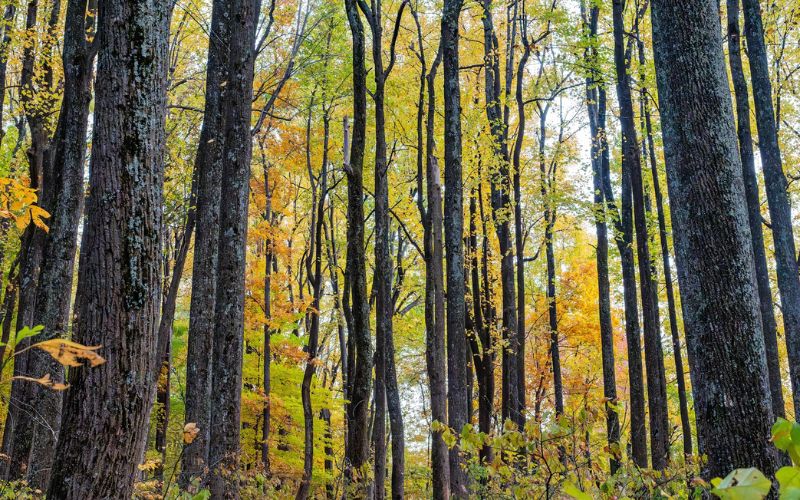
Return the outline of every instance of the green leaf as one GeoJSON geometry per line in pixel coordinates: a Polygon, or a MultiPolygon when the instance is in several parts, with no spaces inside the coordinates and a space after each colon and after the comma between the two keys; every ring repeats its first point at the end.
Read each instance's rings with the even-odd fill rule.
{"type": "Polygon", "coordinates": [[[43,331],[44,327],[42,324],[37,326],[31,327],[26,326],[17,333],[15,337],[15,343],[18,344],[24,340],[31,337],[35,336],[39,334],[43,331]]]}
{"type": "Polygon", "coordinates": [[[771,430],[772,440],[777,448],[785,451],[793,441],[791,435],[793,426],[792,423],[782,418],[778,418],[775,424],[774,423],[771,430]]]}
{"type": "Polygon", "coordinates": [[[797,494],[800,493],[800,467],[790,466],[786,466],[778,470],[775,476],[780,486],[781,500],[800,498],[797,494]]]}
{"type": "Polygon", "coordinates": [[[758,469],[752,468],[746,469],[737,469],[733,471],[721,481],[711,481],[716,487],[710,492],[723,500],[753,500],[765,498],[771,489],[771,482],[758,469]]]}
{"type": "Polygon", "coordinates": [[[568,480],[563,487],[563,492],[571,498],[578,500],[591,500],[592,498],[590,495],[580,490],[575,484],[568,480]]]}

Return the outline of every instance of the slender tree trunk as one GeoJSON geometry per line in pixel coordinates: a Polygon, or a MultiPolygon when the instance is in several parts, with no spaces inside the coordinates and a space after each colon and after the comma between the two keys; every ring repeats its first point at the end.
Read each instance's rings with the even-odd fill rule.
{"type": "MultiPolygon", "coordinates": [[[[27,7],[25,28],[30,41],[24,45],[20,81],[20,105],[30,131],[30,146],[26,153],[29,166],[30,187],[36,190],[38,197],[37,204],[50,212],[55,201],[56,183],[52,166],[50,125],[52,111],[56,104],[52,88],[53,80],[51,64],[52,50],[55,42],[61,1],[51,2],[46,41],[37,42],[35,33],[39,11],[39,0],[30,0],[27,7]],[[42,55],[39,59],[41,78],[37,72],[37,55],[42,55]]],[[[28,382],[14,379],[12,383],[4,442],[4,448],[9,456],[7,479],[18,479],[23,477],[28,464],[36,416],[32,404],[35,388],[28,382]]],[[[33,223],[29,223],[22,235],[21,247],[19,296],[16,323],[17,332],[26,326],[34,326],[34,316],[36,312],[36,297],[47,234],[33,223]]],[[[15,346],[15,351],[19,353],[14,359],[14,376],[38,376],[30,370],[28,361],[32,352],[23,350],[32,344],[29,338],[15,346]]]]}
{"type": "Polygon", "coordinates": [[[225,117],[223,104],[228,88],[223,82],[228,82],[227,60],[232,29],[229,18],[229,1],[215,0],[212,6],[212,15],[207,65],[204,117],[195,164],[197,187],[196,230],[194,248],[187,356],[185,423],[195,423],[200,431],[192,443],[186,446],[181,457],[181,474],[178,483],[185,489],[194,477],[202,474],[209,463],[209,439],[211,428],[211,363],[213,351],[213,336],[217,278],[218,240],[220,229],[220,190],[222,175],[222,150],[224,142],[225,117]]]}
{"type": "Polygon", "coordinates": [[[350,400],[347,410],[348,428],[348,440],[345,460],[348,483],[347,494],[358,497],[366,495],[370,484],[369,475],[365,468],[369,459],[369,427],[368,423],[372,365],[372,350],[369,319],[369,305],[366,282],[366,266],[363,205],[364,201],[363,174],[366,127],[366,78],[364,29],[355,0],[346,0],[346,8],[353,41],[353,89],[354,117],[351,148],[344,161],[348,179],[347,236],[345,303],[349,310],[348,333],[350,337],[348,348],[348,363],[351,374],[348,381],[350,400]]]}
{"type": "Polygon", "coordinates": [[[600,100],[605,101],[605,91],[604,82],[600,80],[597,47],[598,42],[597,35],[599,16],[599,7],[595,3],[590,7],[587,18],[585,3],[581,3],[584,21],[584,31],[588,28],[589,46],[584,53],[588,69],[586,80],[586,98],[588,110],[590,131],[592,140],[591,151],[593,179],[595,228],[597,237],[596,260],[598,279],[598,298],[603,378],[603,391],[605,402],[607,438],[612,455],[610,462],[610,469],[612,474],[619,468],[620,421],[616,408],[617,403],[616,374],[608,263],[608,230],[607,225],[608,209],[603,189],[604,170],[609,168],[605,139],[605,114],[600,115],[600,100]]]}
{"type": "Polygon", "coordinates": [[[515,269],[510,224],[506,212],[510,213],[511,207],[509,192],[509,155],[507,142],[507,130],[504,125],[501,104],[501,96],[498,43],[493,24],[491,0],[483,0],[483,21],[485,65],[485,90],[486,110],[494,142],[494,153],[500,164],[496,175],[491,176],[492,202],[493,217],[501,254],[501,280],[503,312],[503,338],[508,343],[503,352],[503,418],[512,420],[520,429],[524,426],[523,411],[520,399],[518,358],[522,353],[519,338],[515,282],[515,269]]]}
{"type": "Polygon", "coordinates": [[[65,396],[62,432],[57,444],[48,498],[78,499],[131,496],[136,472],[136,460],[143,452],[155,385],[157,321],[160,303],[160,275],[164,129],[167,71],[167,53],[171,8],[171,2],[130,0],[122,2],[99,1],[98,36],[102,49],[99,54],[89,198],[81,251],[74,340],[86,345],[102,345],[107,362],[95,368],[81,367],[70,371],[71,387],[65,396]],[[87,449],[87,441],[97,445],[87,449]],[[120,427],[128,430],[120,435],[120,427]]]}
{"type": "Polygon", "coordinates": [[[754,156],[751,129],[749,95],[743,67],[741,52],[741,37],[739,19],[739,0],[727,0],[727,8],[728,40],[727,38],[729,61],[736,105],[737,131],[740,154],[742,161],[744,184],[748,207],[748,217],[751,233],[762,325],[767,358],[773,413],[775,417],[785,417],[785,405],[783,395],[778,348],[777,329],[768,268],[763,236],[761,205],[754,156]]]}
{"type": "Polygon", "coordinates": [[[249,196],[250,164],[252,155],[251,108],[253,89],[256,27],[259,15],[260,0],[233,0],[229,2],[231,26],[228,61],[229,67],[226,98],[224,102],[225,123],[220,212],[220,228],[218,243],[216,302],[214,327],[211,405],[212,409],[209,449],[209,462],[212,466],[210,488],[212,495],[221,498],[238,497],[238,479],[231,472],[237,470],[239,462],[241,397],[244,318],[246,254],[249,196]]]}
{"type": "MultiPolygon", "coordinates": [[[[446,256],[447,306],[448,418],[448,425],[458,433],[468,421],[467,406],[466,368],[464,360],[467,352],[465,324],[465,294],[463,236],[463,225],[461,119],[458,42],[459,38],[459,17],[463,4],[462,0],[444,0],[442,22],[443,71],[444,79],[445,176],[444,211],[448,216],[444,221],[446,256]]],[[[468,479],[462,467],[463,460],[457,446],[450,450],[450,470],[451,494],[457,498],[466,498],[469,493],[468,479]]]]}
{"type": "Polygon", "coordinates": [[[700,451],[709,457],[703,471],[705,477],[721,476],[738,467],[756,466],[770,477],[779,465],[778,451],[768,442],[772,420],[768,379],[745,194],[728,82],[725,71],[717,3],[710,0],[695,3],[691,6],[662,0],[652,2],[654,52],[664,139],[669,191],[672,207],[677,264],[682,295],[688,351],[691,366],[700,451]]]}
{"type": "MultiPolygon", "coordinates": [[[[37,340],[44,340],[65,336],[70,318],[71,295],[78,228],[84,201],[84,176],[89,108],[92,96],[92,84],[95,49],[87,40],[86,12],[93,7],[84,0],[71,0],[67,6],[64,41],[64,91],[59,118],[53,141],[53,199],[47,201],[51,215],[43,253],[42,267],[38,285],[33,323],[44,325],[44,332],[37,340]]],[[[31,404],[37,411],[27,474],[30,485],[43,490],[47,488],[61,419],[62,393],[43,387],[31,387],[32,395],[31,404]]],[[[28,358],[28,371],[40,377],[48,373],[54,382],[64,381],[64,367],[40,350],[32,350],[28,358]]]]}
{"type": "MultiPolygon", "coordinates": [[[[273,258],[275,260],[273,238],[271,234],[264,240],[265,254],[264,299],[263,307],[266,319],[263,330],[264,339],[263,356],[264,363],[263,372],[263,388],[265,396],[264,406],[262,412],[262,422],[261,459],[266,477],[270,477],[269,438],[271,427],[271,363],[272,309],[271,305],[272,301],[271,288],[273,258]]],[[[271,231],[273,226],[272,203],[272,190],[269,179],[269,166],[265,162],[264,167],[265,211],[263,216],[271,231]]]]}
{"type": "Polygon", "coordinates": [[[657,470],[664,469],[669,458],[669,428],[667,411],[666,386],[658,311],[657,294],[651,268],[642,178],[641,163],[634,119],[629,76],[623,42],[624,27],[623,22],[624,8],[621,0],[614,0],[613,5],[614,36],[615,42],[615,64],[617,76],[617,92],[620,105],[620,121],[623,138],[623,167],[630,175],[636,226],[636,241],[641,289],[641,295],[644,325],[645,351],[650,429],[652,467],[657,470]]]}
{"type": "MultiPolygon", "coordinates": [[[[432,66],[428,72],[423,46],[423,35],[417,12],[411,9],[417,29],[417,40],[419,45],[421,66],[417,123],[417,174],[418,208],[424,231],[425,287],[426,364],[430,395],[432,420],[443,424],[447,422],[447,392],[445,350],[445,324],[442,232],[443,226],[441,187],[441,175],[435,154],[436,76],[441,60],[442,48],[440,43],[432,66]],[[422,195],[424,184],[427,197],[427,209],[422,195]],[[427,101],[424,97],[427,85],[427,101]],[[427,115],[424,107],[427,102],[427,115]]],[[[432,492],[435,500],[445,500],[450,497],[448,451],[441,432],[431,430],[431,454],[432,492]]]]}
{"type": "Polygon", "coordinates": [[[756,0],[742,0],[745,33],[747,45],[758,135],[759,152],[761,157],[773,236],[777,274],[787,347],[795,413],[800,412],[800,280],[793,232],[791,203],[787,191],[788,186],[783,170],[772,99],[772,90],[761,16],[760,2],[756,0]]]}

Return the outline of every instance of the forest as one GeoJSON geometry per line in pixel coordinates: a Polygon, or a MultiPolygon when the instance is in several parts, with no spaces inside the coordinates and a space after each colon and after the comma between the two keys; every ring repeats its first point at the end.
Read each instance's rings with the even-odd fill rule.
{"type": "Polygon", "coordinates": [[[0,498],[191,500],[268,498],[321,499],[800,499],[800,253],[794,236],[800,220],[800,2],[786,0],[0,0],[0,498]]]}

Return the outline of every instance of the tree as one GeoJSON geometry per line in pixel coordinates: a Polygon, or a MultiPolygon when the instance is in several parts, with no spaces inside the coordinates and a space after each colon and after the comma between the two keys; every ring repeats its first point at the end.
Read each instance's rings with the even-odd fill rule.
{"type": "MultiPolygon", "coordinates": [[[[53,199],[47,201],[50,209],[49,229],[44,245],[41,270],[36,296],[33,324],[44,326],[44,334],[37,340],[43,340],[62,337],[67,333],[70,314],[71,294],[64,292],[72,289],[74,262],[77,245],[77,233],[84,200],[83,183],[89,108],[92,96],[91,88],[94,62],[97,46],[86,38],[92,34],[95,13],[87,0],[70,0],[67,5],[63,51],[64,69],[64,91],[58,123],[53,137],[52,169],[53,199]]],[[[27,474],[30,483],[43,490],[47,488],[57,437],[60,429],[62,394],[45,387],[32,386],[30,405],[37,410],[27,474]]],[[[64,367],[47,354],[37,349],[29,353],[28,371],[38,377],[48,373],[53,381],[64,381],[64,367]]]]}
{"type": "MultiPolygon", "coordinates": [[[[458,433],[468,421],[467,382],[465,361],[467,352],[465,324],[465,291],[463,239],[462,157],[461,132],[461,103],[459,73],[459,18],[463,4],[462,0],[445,0],[442,13],[442,49],[444,82],[445,174],[444,212],[449,215],[444,222],[446,257],[446,298],[448,401],[448,425],[458,433]]],[[[450,449],[450,472],[451,494],[459,498],[467,498],[469,485],[462,463],[459,448],[450,449]]]]}
{"type": "Polygon", "coordinates": [[[202,473],[208,464],[209,442],[211,426],[211,354],[213,350],[214,313],[216,301],[218,242],[220,227],[220,190],[222,175],[222,149],[224,144],[225,116],[223,112],[227,92],[229,45],[232,29],[228,1],[215,1],[212,5],[212,16],[207,63],[204,118],[195,163],[197,182],[196,220],[187,359],[185,422],[195,424],[201,431],[182,453],[180,484],[186,488],[191,478],[202,473]]]}
{"type": "Polygon", "coordinates": [[[93,146],[87,216],[81,249],[76,321],[72,332],[75,340],[86,345],[102,345],[108,362],[94,369],[77,368],[70,371],[70,388],[64,400],[62,432],[59,437],[48,493],[49,498],[95,498],[131,495],[138,457],[146,442],[146,429],[155,388],[153,372],[160,292],[161,228],[164,126],[170,2],[130,0],[121,2],[99,1],[98,37],[102,48],[98,56],[93,146]],[[86,443],[94,443],[93,449],[103,453],[87,452],[86,443]],[[120,435],[120,427],[128,431],[120,435]]]}
{"type": "Polygon", "coordinates": [[[624,26],[624,6],[622,0],[614,0],[613,5],[614,49],[614,58],[617,80],[617,93],[620,106],[620,122],[622,133],[622,161],[623,175],[629,176],[632,193],[635,218],[637,251],[644,327],[646,374],[647,378],[652,464],[654,469],[664,469],[669,458],[669,430],[667,410],[666,387],[658,310],[657,291],[651,268],[642,179],[641,160],[635,126],[630,84],[630,77],[628,73],[629,52],[625,51],[623,38],[624,26]]]}
{"type": "Polygon", "coordinates": [[[800,336],[800,280],[792,224],[792,211],[787,189],[788,185],[784,174],[773,105],[768,62],[762,24],[760,2],[756,0],[742,0],[745,33],[747,45],[758,135],[759,152],[761,157],[773,236],[778,287],[780,293],[795,412],[800,411],[800,336]]]}
{"type": "Polygon", "coordinates": [[[343,160],[348,182],[346,264],[344,290],[344,308],[348,326],[348,361],[347,392],[349,399],[347,410],[348,442],[346,448],[346,469],[353,495],[364,495],[369,484],[368,475],[364,469],[369,460],[369,443],[368,406],[371,383],[372,361],[372,350],[369,320],[369,302],[367,293],[365,243],[364,245],[363,169],[366,129],[366,77],[364,29],[355,0],[346,0],[347,15],[353,42],[352,56],[353,62],[353,124],[351,148],[343,160]]]}
{"type": "Polygon", "coordinates": [[[755,465],[770,476],[779,465],[778,453],[768,440],[772,419],[767,372],[741,163],[737,147],[731,100],[726,77],[716,2],[704,1],[689,5],[657,0],[652,3],[653,45],[665,151],[668,185],[672,208],[677,267],[683,300],[684,319],[692,378],[700,451],[709,457],[703,472],[706,477],[720,476],[735,468],[755,465]]]}

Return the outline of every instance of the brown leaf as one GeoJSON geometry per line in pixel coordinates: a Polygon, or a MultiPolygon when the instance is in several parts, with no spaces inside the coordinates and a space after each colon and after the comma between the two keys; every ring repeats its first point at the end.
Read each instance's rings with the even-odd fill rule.
{"type": "Polygon", "coordinates": [[[22,376],[16,376],[11,378],[19,380],[24,380],[37,383],[44,386],[54,390],[59,391],[65,390],[69,388],[69,384],[60,383],[52,381],[50,374],[46,374],[42,377],[38,378],[22,376]]]}
{"type": "Polygon", "coordinates": [[[105,359],[95,352],[103,346],[97,346],[89,347],[67,340],[57,338],[37,343],[32,346],[48,352],[52,357],[64,366],[78,367],[85,364],[79,360],[85,360],[92,367],[105,363],[105,359]]]}
{"type": "Polygon", "coordinates": [[[183,440],[185,444],[191,444],[198,435],[200,430],[196,423],[191,422],[184,425],[183,436],[183,440]]]}

